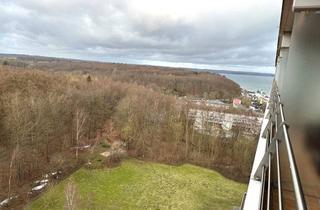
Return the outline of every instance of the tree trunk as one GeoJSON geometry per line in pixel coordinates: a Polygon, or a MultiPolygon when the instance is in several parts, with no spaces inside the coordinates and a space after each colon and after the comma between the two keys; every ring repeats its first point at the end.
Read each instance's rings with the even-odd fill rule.
{"type": "Polygon", "coordinates": [[[77,109],[76,112],[76,159],[78,159],[79,147],[79,142],[81,135],[82,129],[86,119],[86,117],[85,113],[81,110],[77,109]]]}
{"type": "Polygon", "coordinates": [[[188,134],[189,136],[188,129],[189,131],[188,124],[188,109],[186,112],[186,133],[185,137],[186,141],[186,149],[185,147],[186,151],[186,158],[188,158],[188,153],[189,147],[188,143],[189,145],[189,138],[188,134]]]}
{"type": "Polygon", "coordinates": [[[10,198],[11,194],[12,177],[12,173],[14,161],[15,161],[19,146],[18,148],[18,144],[17,144],[13,151],[13,154],[12,152],[9,168],[9,172],[8,187],[8,198],[10,198]]]}

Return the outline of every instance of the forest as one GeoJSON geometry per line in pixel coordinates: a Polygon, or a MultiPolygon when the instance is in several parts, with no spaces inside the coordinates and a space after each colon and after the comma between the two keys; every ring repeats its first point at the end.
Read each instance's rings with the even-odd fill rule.
{"type": "Polygon", "coordinates": [[[256,145],[256,141],[240,135],[231,141],[199,133],[193,129],[193,122],[188,117],[190,106],[186,104],[177,103],[177,96],[188,96],[214,98],[231,98],[240,94],[240,87],[235,83],[219,75],[203,73],[160,67],[152,67],[121,64],[109,64],[74,61],[54,60],[43,64],[39,61],[35,62],[27,60],[23,66],[12,61],[0,64],[0,197],[9,197],[14,194],[24,195],[31,182],[49,172],[60,170],[67,174],[75,170],[88,161],[88,156],[78,148],[85,145],[93,146],[100,144],[107,144],[115,140],[120,140],[125,143],[129,156],[141,159],[173,164],[189,163],[218,170],[223,174],[236,180],[247,181],[256,145]],[[113,138],[102,138],[102,133],[108,130],[118,134],[113,138]]]}
{"type": "Polygon", "coordinates": [[[231,80],[219,74],[211,72],[182,68],[163,67],[157,66],[110,63],[76,60],[53,58],[36,56],[25,56],[19,55],[12,58],[0,57],[0,62],[4,63],[8,66],[17,67],[21,69],[31,70],[35,69],[53,72],[72,72],[78,74],[93,74],[107,76],[113,80],[131,83],[135,83],[158,91],[167,94],[182,96],[192,96],[213,99],[219,98],[230,99],[239,95],[241,90],[239,85],[231,80]]]}

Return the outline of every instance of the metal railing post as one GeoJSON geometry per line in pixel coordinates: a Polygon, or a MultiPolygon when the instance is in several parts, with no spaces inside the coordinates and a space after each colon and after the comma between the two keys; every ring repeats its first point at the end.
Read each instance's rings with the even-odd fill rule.
{"type": "MultiPolygon", "coordinates": [[[[267,197],[267,210],[271,209],[270,208],[271,192],[271,161],[272,155],[269,151],[268,158],[268,180],[267,197]]],[[[269,138],[269,144],[267,145],[271,145],[271,143],[273,136],[273,130],[272,132],[273,127],[273,123],[271,121],[270,125],[269,138]]]]}
{"type": "Polygon", "coordinates": [[[283,108],[283,104],[281,102],[276,82],[274,82],[272,89],[268,106],[268,110],[265,114],[265,119],[269,118],[266,126],[262,132],[261,130],[261,136],[260,140],[266,141],[266,149],[264,154],[259,164],[254,173],[253,178],[261,183],[261,188],[259,200],[259,209],[261,210],[265,209],[264,203],[265,197],[266,173],[268,169],[267,203],[267,210],[272,209],[271,199],[272,200],[271,170],[272,158],[276,155],[276,168],[278,196],[279,210],[283,210],[283,200],[282,185],[281,176],[280,153],[279,149],[281,141],[287,151],[286,157],[287,155],[288,157],[290,169],[290,172],[293,184],[294,192],[296,200],[297,209],[302,210],[306,210],[307,208],[298,172],[295,160],[293,151],[288,132],[287,126],[285,120],[283,108]]]}
{"type": "Polygon", "coordinates": [[[260,195],[260,205],[259,209],[262,210],[263,210],[264,197],[265,185],[265,174],[266,168],[264,165],[262,168],[261,177],[261,181],[262,185],[260,195]]]}
{"type": "MultiPolygon", "coordinates": [[[[282,202],[282,190],[281,175],[280,162],[279,145],[279,139],[275,139],[276,153],[276,158],[277,172],[277,176],[278,194],[278,205],[279,205],[278,209],[281,210],[283,209],[282,202]]],[[[278,110],[275,114],[275,131],[277,134],[278,130],[278,110]]]]}
{"type": "Polygon", "coordinates": [[[295,160],[291,143],[288,134],[283,111],[283,105],[280,100],[280,95],[278,95],[278,98],[280,115],[282,123],[281,128],[282,126],[284,137],[284,141],[286,146],[288,158],[289,160],[290,169],[293,185],[295,195],[296,199],[296,203],[297,207],[299,210],[303,210],[307,209],[305,200],[304,198],[300,180],[295,160]]]}

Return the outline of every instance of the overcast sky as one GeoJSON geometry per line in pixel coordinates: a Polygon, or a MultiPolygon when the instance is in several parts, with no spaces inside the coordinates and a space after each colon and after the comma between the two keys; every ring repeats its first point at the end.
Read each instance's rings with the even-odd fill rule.
{"type": "Polygon", "coordinates": [[[273,73],[274,62],[281,6],[281,0],[0,0],[0,53],[17,53],[107,61],[117,62],[204,68],[224,70],[239,70],[269,72],[273,73]]]}

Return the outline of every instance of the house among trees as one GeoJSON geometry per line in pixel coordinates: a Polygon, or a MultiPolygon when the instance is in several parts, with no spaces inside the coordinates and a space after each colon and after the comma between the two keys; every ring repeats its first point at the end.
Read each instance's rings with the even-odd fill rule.
{"type": "Polygon", "coordinates": [[[238,98],[234,98],[233,101],[233,107],[236,108],[240,108],[241,104],[241,99],[238,98]]]}

